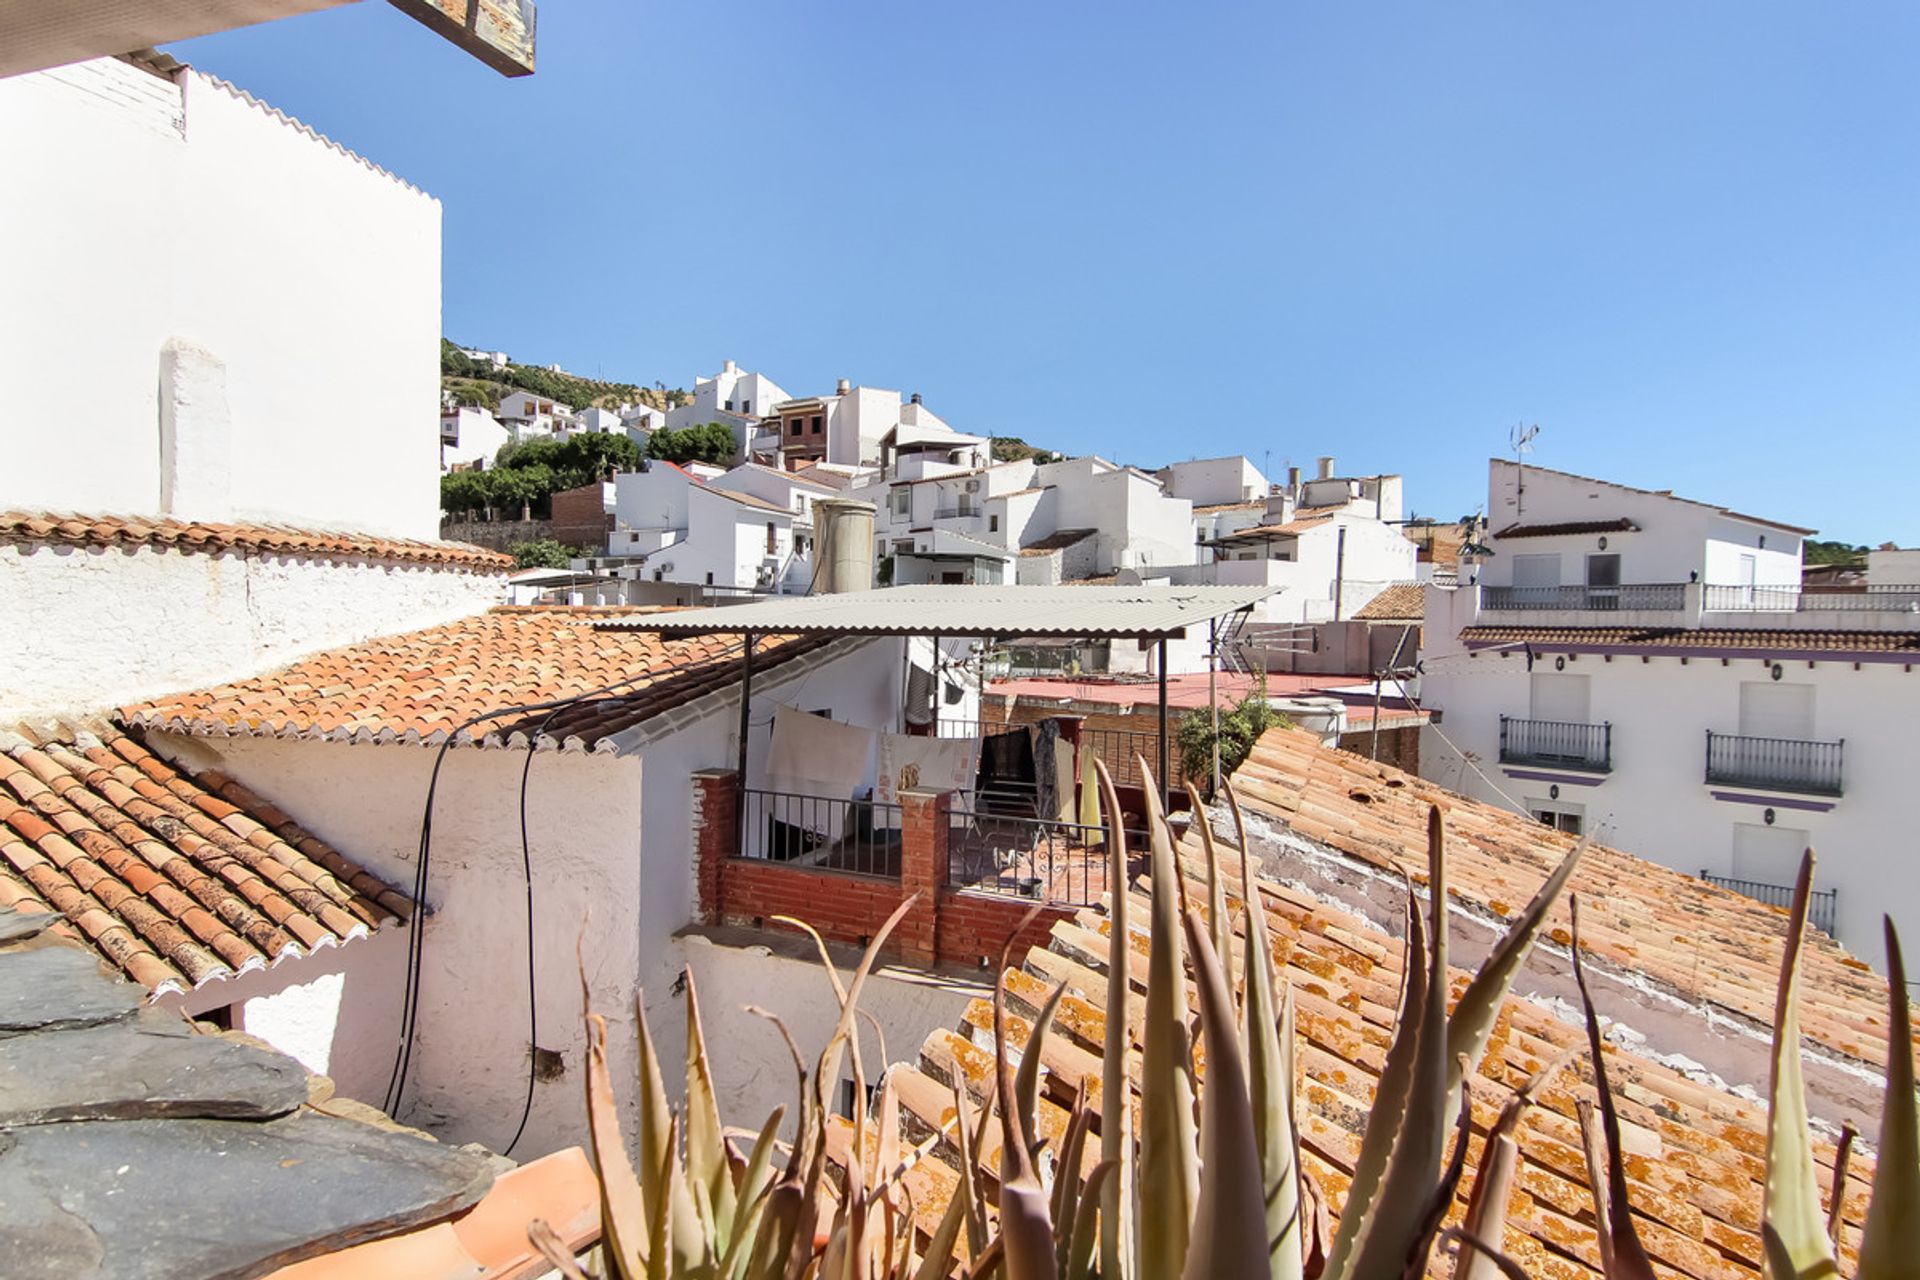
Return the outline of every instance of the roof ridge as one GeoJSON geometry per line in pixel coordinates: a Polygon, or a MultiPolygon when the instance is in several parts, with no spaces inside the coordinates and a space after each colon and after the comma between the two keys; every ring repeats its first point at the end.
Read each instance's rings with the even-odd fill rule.
{"type": "Polygon", "coordinates": [[[282,123],[335,151],[344,157],[415,194],[438,203],[438,199],[418,186],[345,146],[307,123],[268,103],[230,81],[188,65],[189,75],[225,92],[241,102],[277,119],[282,123]]]}

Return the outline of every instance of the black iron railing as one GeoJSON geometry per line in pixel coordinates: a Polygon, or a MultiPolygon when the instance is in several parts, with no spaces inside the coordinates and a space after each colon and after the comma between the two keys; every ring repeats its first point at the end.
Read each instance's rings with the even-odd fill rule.
{"type": "MultiPolygon", "coordinates": [[[[1792,886],[1715,875],[1703,870],[1700,875],[1704,881],[1779,908],[1791,909],[1794,890],[1792,886]]],[[[1837,889],[1810,890],[1808,921],[1831,936],[1834,934],[1837,905],[1837,889]]]]}
{"type": "Polygon", "coordinates": [[[1097,905],[1106,889],[1108,852],[1105,843],[1105,829],[983,810],[954,808],[949,831],[949,882],[955,887],[1033,900],[1076,905],[1097,905]]]}
{"type": "Polygon", "coordinates": [[[1595,772],[1609,772],[1611,768],[1611,725],[1516,718],[1501,716],[1500,722],[1499,760],[1503,764],[1531,764],[1573,768],[1595,772]]]}
{"type": "Polygon", "coordinates": [[[1652,583],[1609,586],[1587,586],[1579,585],[1546,587],[1486,586],[1481,587],[1481,608],[1487,610],[1528,611],[1679,612],[1685,609],[1686,583],[1652,583]]]}
{"type": "Polygon", "coordinates": [[[1840,796],[1843,790],[1843,741],[1786,739],[1720,734],[1708,730],[1705,778],[1706,783],[1781,790],[1809,794],[1840,796]]]}
{"type": "Polygon", "coordinates": [[[1853,612],[1920,613],[1920,585],[1900,584],[1862,584],[1849,586],[1747,585],[1710,584],[1704,588],[1703,610],[1735,612],[1853,612]]]}
{"type": "Polygon", "coordinates": [[[900,873],[901,811],[898,805],[752,789],[743,789],[738,857],[781,862],[789,865],[898,879],[900,873]]]}
{"type": "MultiPolygon", "coordinates": [[[[1158,769],[1159,738],[1156,732],[1097,728],[1083,726],[1080,732],[1081,745],[1107,766],[1116,786],[1137,786],[1141,784],[1135,756],[1145,757],[1151,769],[1158,769]]],[[[942,738],[968,738],[1008,732],[1023,725],[941,717],[938,722],[936,735],[942,738]]],[[[1169,722],[1169,778],[1164,782],[1167,788],[1178,787],[1184,778],[1174,738],[1179,712],[1171,712],[1169,722]]]]}

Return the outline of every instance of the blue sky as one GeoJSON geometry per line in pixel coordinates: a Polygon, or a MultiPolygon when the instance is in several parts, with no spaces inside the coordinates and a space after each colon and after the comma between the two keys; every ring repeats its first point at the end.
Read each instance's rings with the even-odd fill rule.
{"type": "Polygon", "coordinates": [[[806,395],[843,378],[915,392],[956,426],[1143,464],[1237,452],[1279,468],[1335,453],[1343,471],[1401,470],[1417,510],[1452,519],[1484,501],[1485,465],[1520,421],[1542,426],[1531,461],[1720,502],[1858,541],[1920,542],[1920,8],[1899,2],[1385,6],[1290,3],[870,3],[865,0],[545,0],[535,77],[509,82],[386,6],[372,2],[173,46],[176,55],[237,82],[442,199],[446,333],[588,374],[685,386],[731,357],[806,395]]]}

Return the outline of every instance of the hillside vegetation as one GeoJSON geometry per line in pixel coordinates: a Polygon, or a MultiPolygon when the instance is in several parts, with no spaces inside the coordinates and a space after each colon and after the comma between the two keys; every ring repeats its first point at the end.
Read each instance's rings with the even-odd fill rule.
{"type": "Polygon", "coordinates": [[[500,369],[465,356],[459,344],[442,338],[442,388],[452,395],[456,404],[497,408],[502,396],[515,390],[524,390],[565,403],[575,409],[594,407],[613,409],[624,403],[641,404],[664,410],[691,400],[686,390],[584,378],[537,367],[513,364],[500,369]]]}

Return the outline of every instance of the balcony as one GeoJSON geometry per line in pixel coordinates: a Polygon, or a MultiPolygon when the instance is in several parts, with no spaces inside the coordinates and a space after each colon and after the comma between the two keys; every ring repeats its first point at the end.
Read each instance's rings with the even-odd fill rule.
{"type": "Polygon", "coordinates": [[[1651,583],[1604,586],[1578,585],[1545,587],[1481,586],[1481,609],[1488,611],[1542,612],[1561,611],[1594,612],[1653,612],[1680,613],[1686,610],[1687,583],[1651,583]]]}
{"type": "Polygon", "coordinates": [[[1834,797],[1842,795],[1844,740],[1830,742],[1707,733],[1706,783],[1834,797]]]}
{"type": "Polygon", "coordinates": [[[934,513],[934,520],[975,518],[983,514],[978,504],[968,503],[963,503],[955,506],[939,508],[934,513]]]}
{"type": "MultiPolygon", "coordinates": [[[[1701,877],[1706,882],[1781,909],[1791,910],[1795,887],[1715,875],[1702,870],[1701,877]]],[[[1837,889],[1810,890],[1808,919],[1810,923],[1830,936],[1834,934],[1837,905],[1837,889]]]]}
{"type": "Polygon", "coordinates": [[[1709,612],[1920,614],[1920,585],[1894,584],[1862,584],[1858,586],[1829,586],[1810,588],[1796,584],[1778,585],[1733,585],[1709,584],[1704,589],[1703,608],[1709,612]]]}
{"type": "Polygon", "coordinates": [[[1611,725],[1512,718],[1503,715],[1500,720],[1499,763],[1504,764],[1547,766],[1599,773],[1611,772],[1611,725]]]}

